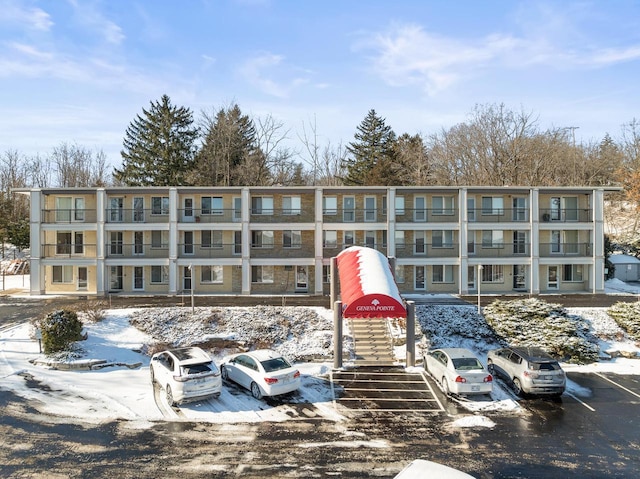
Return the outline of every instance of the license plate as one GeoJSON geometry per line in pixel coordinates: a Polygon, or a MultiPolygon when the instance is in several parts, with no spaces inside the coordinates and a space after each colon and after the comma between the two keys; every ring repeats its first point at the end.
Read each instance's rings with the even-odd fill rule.
{"type": "Polygon", "coordinates": [[[548,380],[552,380],[552,376],[547,376],[549,375],[543,377],[545,378],[543,379],[548,380]]]}
{"type": "Polygon", "coordinates": [[[479,391],[480,389],[480,387],[478,386],[472,386],[471,390],[475,392],[475,391],[479,391]]]}

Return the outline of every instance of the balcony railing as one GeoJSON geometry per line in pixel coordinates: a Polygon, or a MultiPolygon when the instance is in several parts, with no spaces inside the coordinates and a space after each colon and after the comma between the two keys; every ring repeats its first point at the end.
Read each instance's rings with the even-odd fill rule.
{"type": "Polygon", "coordinates": [[[313,211],[306,211],[298,209],[251,209],[251,222],[256,223],[307,223],[314,222],[315,218],[313,211]]]}
{"type": "Polygon", "coordinates": [[[495,222],[501,223],[510,222],[528,222],[530,217],[530,213],[528,209],[524,208],[476,208],[467,210],[467,220],[470,222],[486,223],[495,222]]]}
{"type": "Polygon", "coordinates": [[[107,223],[167,223],[169,219],[169,215],[168,211],[159,211],[151,209],[107,209],[105,219],[107,223]]]}
{"type": "Polygon", "coordinates": [[[262,246],[251,245],[250,256],[253,258],[313,258],[315,255],[315,249],[311,246],[305,245],[286,247],[282,245],[262,246]]]}
{"type": "Polygon", "coordinates": [[[414,243],[412,244],[396,245],[396,257],[400,258],[423,257],[443,257],[450,258],[459,256],[459,244],[455,243],[434,244],[420,243],[414,243]]]}
{"type": "Polygon", "coordinates": [[[242,254],[242,249],[240,244],[222,244],[207,246],[203,246],[199,244],[182,243],[178,245],[178,256],[181,258],[195,258],[199,259],[216,258],[227,258],[236,257],[242,254]]]}
{"type": "Polygon", "coordinates": [[[387,250],[388,249],[386,244],[377,244],[353,243],[339,243],[337,244],[331,243],[323,245],[323,255],[325,258],[337,256],[341,251],[350,247],[355,246],[369,247],[376,250],[387,256],[387,250]]]}
{"type": "Polygon", "coordinates": [[[42,222],[47,224],[52,223],[58,223],[62,224],[71,223],[95,223],[97,220],[97,214],[96,209],[46,209],[42,211],[42,222]]]}
{"type": "Polygon", "coordinates": [[[468,243],[467,255],[476,257],[487,258],[518,257],[525,257],[530,255],[530,243],[507,243],[490,245],[486,245],[473,243],[468,243]]]}
{"type": "Polygon", "coordinates": [[[396,222],[418,223],[431,222],[458,222],[459,213],[457,208],[422,209],[405,209],[401,210],[395,210],[396,222]]]}
{"type": "Polygon", "coordinates": [[[145,258],[168,258],[169,254],[169,249],[168,245],[141,244],[119,243],[106,243],[105,250],[106,257],[145,258]]]}
{"type": "Polygon", "coordinates": [[[327,223],[356,223],[379,222],[386,222],[387,217],[386,210],[372,208],[370,209],[357,209],[325,209],[323,212],[323,221],[327,223]]]}
{"type": "Polygon", "coordinates": [[[208,209],[188,208],[186,209],[178,209],[178,217],[180,222],[191,223],[214,223],[239,222],[242,220],[241,211],[237,209],[220,209],[212,208],[208,209]]]}
{"type": "Polygon", "coordinates": [[[42,244],[42,254],[44,258],[64,257],[71,258],[75,257],[84,258],[88,257],[95,258],[97,254],[97,249],[95,244],[42,244]]]}
{"type": "Polygon", "coordinates": [[[592,221],[592,209],[540,209],[540,216],[539,221],[544,223],[549,222],[588,222],[592,221]]]}
{"type": "Polygon", "coordinates": [[[540,253],[540,257],[559,257],[568,256],[587,257],[592,256],[592,243],[540,243],[539,247],[540,253]]]}

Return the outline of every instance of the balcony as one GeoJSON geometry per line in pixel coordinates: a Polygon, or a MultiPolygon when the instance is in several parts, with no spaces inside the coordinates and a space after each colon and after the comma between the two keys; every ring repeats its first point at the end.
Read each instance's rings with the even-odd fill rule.
{"type": "Polygon", "coordinates": [[[96,258],[97,249],[95,244],[72,244],[63,243],[59,244],[42,244],[42,257],[45,258],[96,258]]]}
{"type": "Polygon", "coordinates": [[[250,253],[251,258],[276,258],[280,259],[291,258],[313,258],[315,255],[315,250],[313,246],[305,245],[284,247],[283,245],[273,245],[265,246],[267,245],[260,246],[252,245],[250,253]]]}
{"type": "Polygon", "coordinates": [[[161,211],[149,209],[107,209],[105,219],[107,223],[168,223],[169,219],[169,215],[168,211],[161,211]]]}
{"type": "Polygon", "coordinates": [[[387,244],[374,245],[370,244],[350,243],[346,243],[334,244],[332,243],[323,245],[323,258],[330,258],[336,256],[345,249],[354,246],[358,246],[367,247],[375,249],[380,252],[386,256],[387,254],[387,244]]]}
{"type": "Polygon", "coordinates": [[[446,244],[440,244],[414,243],[412,244],[396,245],[396,258],[418,258],[423,257],[436,258],[440,257],[445,258],[457,258],[459,255],[459,245],[456,243],[446,244]]]}
{"type": "Polygon", "coordinates": [[[204,209],[189,208],[185,209],[178,209],[178,215],[179,221],[185,223],[206,223],[204,224],[218,223],[239,222],[242,220],[241,211],[237,209],[217,209],[213,208],[209,209],[204,209]]]}
{"type": "Polygon", "coordinates": [[[208,246],[204,246],[197,244],[183,243],[178,245],[178,256],[181,258],[212,259],[239,257],[242,253],[242,248],[240,244],[223,244],[208,246]]]}
{"type": "Polygon", "coordinates": [[[592,243],[540,243],[539,247],[540,251],[540,257],[588,257],[592,256],[592,243]]]}
{"type": "Polygon", "coordinates": [[[95,223],[97,220],[97,213],[96,209],[46,209],[42,211],[42,223],[47,224],[89,223],[95,223]]]}
{"type": "Polygon", "coordinates": [[[386,210],[378,209],[325,209],[323,212],[323,222],[328,223],[349,223],[386,222],[387,218],[386,210]]]}
{"type": "Polygon", "coordinates": [[[250,221],[253,223],[313,223],[315,220],[314,211],[303,211],[299,209],[252,209],[250,221]]]}
{"type": "Polygon", "coordinates": [[[526,257],[530,256],[530,243],[509,243],[488,245],[469,243],[467,252],[470,257],[472,256],[482,258],[493,258],[526,257]]]}
{"type": "Polygon", "coordinates": [[[592,222],[592,210],[587,208],[588,209],[540,209],[540,216],[539,220],[544,223],[551,222],[551,223],[578,222],[592,222]]]}
{"type": "Polygon", "coordinates": [[[484,223],[528,222],[530,217],[530,211],[525,208],[476,208],[467,210],[467,219],[469,222],[484,223]]]}
{"type": "Polygon", "coordinates": [[[119,257],[128,259],[133,258],[168,258],[169,254],[169,249],[168,245],[160,245],[136,243],[137,244],[123,243],[107,243],[105,249],[105,254],[107,258],[119,257]]]}
{"type": "Polygon", "coordinates": [[[427,222],[444,223],[458,223],[459,213],[457,208],[433,209],[406,209],[396,210],[396,223],[423,223],[427,222]]]}

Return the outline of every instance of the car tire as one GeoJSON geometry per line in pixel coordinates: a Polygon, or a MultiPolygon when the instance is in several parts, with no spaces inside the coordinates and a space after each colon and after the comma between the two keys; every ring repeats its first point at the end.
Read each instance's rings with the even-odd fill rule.
{"type": "Polygon", "coordinates": [[[173,407],[175,404],[175,402],[172,393],[171,387],[170,385],[166,385],[165,391],[166,393],[166,398],[169,405],[169,406],[173,407]]]}
{"type": "Polygon", "coordinates": [[[153,367],[150,367],[150,379],[152,386],[155,382],[155,380],[153,367]]]}
{"type": "Polygon", "coordinates": [[[449,387],[448,382],[444,376],[441,381],[444,392],[446,395],[450,395],[451,393],[449,387]]]}
{"type": "Polygon", "coordinates": [[[221,376],[224,381],[228,381],[229,378],[228,371],[225,366],[220,366],[221,376]]]}
{"type": "Polygon", "coordinates": [[[252,395],[255,399],[262,399],[262,393],[259,386],[254,382],[252,382],[250,386],[250,390],[252,395]]]}
{"type": "Polygon", "coordinates": [[[522,389],[521,383],[519,379],[514,377],[513,382],[513,389],[517,396],[522,397],[524,398],[526,395],[522,389]]]}
{"type": "Polygon", "coordinates": [[[491,375],[496,376],[495,369],[496,369],[492,361],[490,360],[488,360],[487,367],[488,370],[491,375]]]}

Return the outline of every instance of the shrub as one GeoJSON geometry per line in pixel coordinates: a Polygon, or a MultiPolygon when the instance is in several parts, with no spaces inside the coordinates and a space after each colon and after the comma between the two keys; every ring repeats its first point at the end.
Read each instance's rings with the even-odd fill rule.
{"type": "Polygon", "coordinates": [[[631,303],[619,302],[610,307],[607,312],[626,333],[633,339],[640,342],[640,303],[636,302],[631,303]]]}
{"type": "Polygon", "coordinates": [[[82,339],[82,333],[83,325],[74,311],[66,310],[59,310],[50,313],[36,325],[41,329],[42,337],[42,343],[45,354],[50,354],[65,350],[74,342],[82,339]]]}

